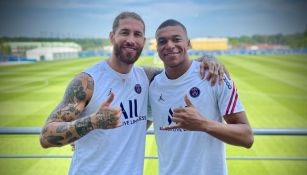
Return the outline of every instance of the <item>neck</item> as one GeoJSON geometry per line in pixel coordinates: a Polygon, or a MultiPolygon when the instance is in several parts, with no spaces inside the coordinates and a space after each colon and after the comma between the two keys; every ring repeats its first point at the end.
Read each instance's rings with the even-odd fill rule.
{"type": "Polygon", "coordinates": [[[165,68],[166,74],[169,79],[176,79],[183,75],[190,67],[192,63],[188,58],[187,59],[178,65],[177,65],[173,67],[169,67],[165,66],[165,68]]]}
{"type": "Polygon", "coordinates": [[[116,56],[112,54],[112,55],[107,61],[107,62],[110,66],[113,69],[118,72],[122,74],[128,74],[131,69],[133,65],[134,64],[128,64],[121,61],[120,60],[120,59],[116,57],[116,56]]]}

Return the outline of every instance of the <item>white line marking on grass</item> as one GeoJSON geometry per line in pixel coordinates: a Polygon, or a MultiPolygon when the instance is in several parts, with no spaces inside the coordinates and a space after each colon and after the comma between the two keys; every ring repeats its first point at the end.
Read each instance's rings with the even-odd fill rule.
{"type": "Polygon", "coordinates": [[[28,81],[23,83],[19,83],[18,85],[15,84],[11,86],[7,86],[1,87],[0,88],[1,93],[5,93],[18,92],[27,92],[37,89],[43,88],[48,86],[49,82],[48,80],[35,80],[33,81],[28,81]],[[31,87],[24,87],[27,85],[33,83],[35,83],[38,82],[40,83],[37,85],[31,85],[31,87]],[[16,88],[17,87],[19,88],[16,88]]]}
{"type": "MultiPolygon", "coordinates": [[[[252,85],[250,85],[248,80],[240,81],[240,83],[245,89],[249,89],[253,92],[257,92],[261,98],[256,98],[251,95],[244,95],[244,99],[250,103],[243,103],[244,106],[249,106],[247,111],[251,117],[250,121],[259,127],[260,124],[262,128],[263,127],[272,127],[273,124],[275,128],[276,127],[286,128],[289,127],[305,127],[307,123],[305,116],[298,114],[296,110],[292,108],[281,102],[281,100],[275,99],[271,96],[258,90],[252,85]]],[[[239,94],[241,94],[241,90],[239,88],[239,94]]],[[[292,99],[293,103],[297,102],[292,99]]],[[[244,92],[249,92],[248,90],[244,92]]],[[[243,98],[242,93],[241,98],[242,100],[242,96],[243,98]]]]}
{"type": "MultiPolygon", "coordinates": [[[[73,73],[76,71],[78,71],[81,69],[69,69],[71,70],[61,71],[47,71],[39,72],[40,75],[44,74],[48,74],[52,75],[52,74],[54,75],[56,73],[66,74],[73,73]]],[[[38,72],[24,71],[2,71],[4,72],[0,72],[0,75],[9,75],[24,74],[30,74],[28,75],[33,74],[38,72]]]]}
{"type": "Polygon", "coordinates": [[[290,86],[298,88],[307,92],[307,83],[305,82],[306,78],[304,75],[300,75],[289,72],[285,72],[285,70],[280,70],[272,67],[268,68],[257,63],[254,63],[250,60],[244,60],[244,58],[238,57],[231,57],[231,59],[225,59],[225,62],[238,66],[238,68],[242,68],[246,69],[259,75],[262,75],[275,80],[282,82],[282,83],[290,85],[290,86]]]}
{"type": "Polygon", "coordinates": [[[306,70],[307,66],[307,65],[299,63],[294,62],[289,59],[289,60],[280,59],[275,57],[270,57],[262,56],[264,57],[256,56],[258,57],[252,56],[248,56],[247,59],[263,61],[263,62],[270,63],[278,64],[284,66],[296,68],[305,68],[306,70]]]}
{"type": "MultiPolygon", "coordinates": [[[[20,82],[22,83],[17,82],[13,84],[15,85],[8,86],[4,86],[0,87],[0,91],[4,91],[8,90],[8,92],[12,92],[7,89],[19,89],[20,87],[21,86],[29,83],[33,83],[35,80],[33,82],[33,76],[29,76],[27,77],[22,77],[27,80],[25,81],[27,82],[20,82]],[[32,79],[32,81],[28,81],[28,79],[32,79]]],[[[47,81],[47,86],[48,84],[48,80],[55,77],[65,76],[68,72],[64,71],[62,72],[50,72],[50,75],[42,77],[41,81],[47,81]]],[[[20,90],[17,90],[17,92],[20,92],[20,90]]],[[[43,73],[39,74],[42,75],[42,74],[43,73]]],[[[2,82],[4,81],[2,80],[1,80],[2,82]]],[[[23,89],[22,91],[24,91],[23,89]]]]}
{"type": "Polygon", "coordinates": [[[1,126],[12,126],[12,123],[18,123],[22,122],[27,119],[27,117],[35,115],[44,108],[48,108],[49,106],[54,104],[54,102],[52,101],[47,101],[49,102],[43,101],[33,101],[21,102],[14,100],[8,100],[8,101],[0,103],[1,107],[2,107],[0,111],[0,118],[1,126]]]}

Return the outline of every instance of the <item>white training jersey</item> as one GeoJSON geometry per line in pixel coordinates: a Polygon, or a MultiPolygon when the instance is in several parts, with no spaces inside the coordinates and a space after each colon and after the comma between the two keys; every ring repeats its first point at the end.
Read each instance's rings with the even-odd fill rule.
{"type": "Polygon", "coordinates": [[[129,174],[134,175],[143,175],[143,169],[145,149],[146,125],[149,81],[143,69],[139,67],[133,67],[131,71],[127,74],[121,74],[113,70],[106,61],[103,61],[83,71],[90,75],[94,81],[94,90],[92,98],[80,116],[88,116],[96,111],[108,97],[112,91],[115,95],[114,99],[110,106],[113,107],[121,107],[122,111],[121,121],[123,126],[115,129],[96,129],[87,134],[75,142],[75,150],[73,155],[69,175],[125,175],[129,174]]]}
{"type": "Polygon", "coordinates": [[[187,94],[192,103],[202,115],[219,122],[223,122],[223,116],[229,114],[244,111],[239,99],[238,94],[233,82],[225,77],[221,86],[217,83],[212,88],[208,80],[201,80],[200,75],[200,62],[193,61],[189,69],[181,76],[177,79],[173,80],[168,79],[164,71],[160,74],[156,76],[150,85],[149,92],[149,101],[151,108],[152,117],[154,124],[155,135],[158,148],[159,164],[159,175],[223,175],[227,174],[227,168],[226,163],[224,143],[220,140],[204,132],[196,131],[188,131],[180,128],[167,131],[160,130],[160,127],[174,124],[171,119],[174,108],[185,107],[184,96],[187,94]]]}

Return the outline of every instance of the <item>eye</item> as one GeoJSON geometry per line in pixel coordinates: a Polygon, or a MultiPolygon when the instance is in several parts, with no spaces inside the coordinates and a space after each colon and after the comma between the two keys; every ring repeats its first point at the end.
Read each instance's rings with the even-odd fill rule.
{"type": "Polygon", "coordinates": [[[134,36],[135,35],[137,37],[143,37],[143,33],[141,32],[135,32],[134,36]]]}
{"type": "Polygon", "coordinates": [[[158,45],[162,45],[166,43],[166,40],[164,39],[158,39],[157,45],[158,43],[158,45]]]}
{"type": "Polygon", "coordinates": [[[121,35],[125,35],[123,36],[129,35],[129,31],[125,30],[123,30],[118,33],[121,35]]]}
{"type": "Polygon", "coordinates": [[[179,42],[183,39],[177,37],[173,39],[173,42],[179,42]]]}

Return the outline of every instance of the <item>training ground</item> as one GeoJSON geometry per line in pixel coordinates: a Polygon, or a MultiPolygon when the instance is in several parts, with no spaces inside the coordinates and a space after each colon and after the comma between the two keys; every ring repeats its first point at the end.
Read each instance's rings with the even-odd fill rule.
{"type": "MultiPolygon", "coordinates": [[[[218,56],[219,61],[225,64],[236,84],[241,99],[247,112],[250,123],[253,128],[307,128],[307,55],[238,55],[236,56],[218,56]]],[[[48,62],[39,62],[31,64],[0,66],[0,127],[42,127],[48,115],[59,102],[63,96],[65,88],[71,79],[78,73],[87,67],[96,63],[105,58],[100,56],[95,58],[77,59],[48,62]]],[[[295,157],[307,157],[307,136],[255,136],[255,141],[251,150],[227,145],[227,156],[260,157],[290,158],[295,157]]],[[[307,171],[307,160],[239,160],[227,159],[228,170],[230,175],[286,175],[290,174],[297,175],[305,175],[307,171]]],[[[0,175],[29,175],[38,174],[51,175],[68,173],[71,158],[0,158],[0,175]]],[[[5,156],[26,155],[72,155],[70,146],[58,148],[41,149],[39,142],[38,135],[0,135],[0,155],[5,156]]],[[[144,175],[156,175],[158,168],[158,159],[145,159],[144,175]]],[[[156,147],[153,135],[147,135],[146,156],[157,156],[156,147]]],[[[137,63],[139,65],[153,65],[153,57],[141,57],[137,63]]]]}

